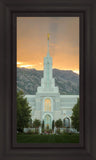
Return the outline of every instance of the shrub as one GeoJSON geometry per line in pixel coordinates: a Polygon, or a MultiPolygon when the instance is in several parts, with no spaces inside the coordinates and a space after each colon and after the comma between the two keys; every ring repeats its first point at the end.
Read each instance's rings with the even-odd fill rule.
{"type": "Polygon", "coordinates": [[[56,131],[57,134],[60,134],[60,130],[59,127],[56,131]]]}
{"type": "Polygon", "coordinates": [[[38,134],[39,133],[39,129],[37,127],[35,130],[35,134],[38,134]]]}
{"type": "Polygon", "coordinates": [[[44,133],[44,129],[42,129],[42,133],[44,133]]]}
{"type": "Polygon", "coordinates": [[[62,127],[62,120],[60,119],[55,122],[55,126],[58,128],[62,127]]]}

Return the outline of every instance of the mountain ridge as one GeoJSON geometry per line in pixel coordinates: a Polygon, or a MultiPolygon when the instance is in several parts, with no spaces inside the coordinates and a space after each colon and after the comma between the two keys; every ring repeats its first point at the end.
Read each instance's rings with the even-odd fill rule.
{"type": "MultiPolygon", "coordinates": [[[[24,94],[26,94],[35,95],[37,90],[37,87],[41,85],[41,79],[43,76],[43,70],[37,70],[33,68],[31,69],[21,68],[17,68],[17,90],[23,90],[24,94]]],[[[55,86],[58,86],[59,88],[60,94],[65,95],[74,95],[79,94],[79,75],[75,73],[71,70],[61,70],[54,68],[53,71],[53,78],[55,78],[55,86]]]]}

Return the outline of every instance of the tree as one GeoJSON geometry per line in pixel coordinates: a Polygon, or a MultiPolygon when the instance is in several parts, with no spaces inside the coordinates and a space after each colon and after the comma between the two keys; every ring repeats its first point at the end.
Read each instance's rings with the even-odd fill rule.
{"type": "Polygon", "coordinates": [[[42,129],[44,129],[44,119],[42,122],[42,129]]]}
{"type": "Polygon", "coordinates": [[[24,98],[24,93],[22,91],[18,91],[17,94],[17,131],[22,132],[23,132],[23,128],[26,127],[28,127],[30,119],[31,119],[31,108],[28,103],[26,98],[24,98]]]}
{"type": "Polygon", "coordinates": [[[79,99],[77,99],[77,105],[76,103],[72,110],[73,112],[71,117],[72,121],[72,126],[76,129],[77,129],[78,132],[79,130],[79,120],[80,122],[79,117],[79,99]]]}
{"type": "Polygon", "coordinates": [[[54,119],[52,122],[52,128],[54,131],[54,119]]]}
{"type": "Polygon", "coordinates": [[[55,122],[55,126],[58,128],[62,127],[62,120],[60,119],[55,122]]]}
{"type": "Polygon", "coordinates": [[[35,119],[33,123],[33,127],[38,128],[39,128],[40,124],[41,126],[40,120],[36,119],[35,119]]]}

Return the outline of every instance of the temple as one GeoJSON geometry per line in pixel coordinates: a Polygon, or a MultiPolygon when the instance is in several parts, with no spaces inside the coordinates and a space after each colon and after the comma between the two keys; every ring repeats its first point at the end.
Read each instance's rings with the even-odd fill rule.
{"type": "Polygon", "coordinates": [[[71,118],[72,113],[72,109],[77,102],[77,98],[79,98],[79,95],[60,95],[58,86],[55,86],[55,80],[53,76],[52,69],[52,57],[50,56],[49,49],[49,34],[48,36],[48,40],[47,38],[48,44],[47,54],[45,58],[44,56],[44,66],[43,77],[41,80],[41,87],[40,85],[37,89],[36,95],[27,95],[25,96],[27,99],[29,103],[29,104],[32,108],[32,121],[36,120],[34,119],[38,119],[42,122],[40,123],[44,123],[44,129],[48,128],[51,129],[52,129],[52,124],[53,120],[55,121],[59,119],[61,119],[64,127],[68,127],[70,128],[72,127],[71,118]]]}

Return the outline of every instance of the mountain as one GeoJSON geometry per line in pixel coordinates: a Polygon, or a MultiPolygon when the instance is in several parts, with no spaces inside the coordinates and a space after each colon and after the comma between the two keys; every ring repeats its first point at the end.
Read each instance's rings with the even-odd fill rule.
{"type": "MultiPolygon", "coordinates": [[[[18,68],[17,69],[17,90],[21,90],[20,89],[24,91],[24,94],[29,94],[33,95],[36,94],[37,88],[37,87],[41,85],[41,79],[43,76],[43,71],[34,69],[18,68]]],[[[67,95],[75,95],[79,94],[79,75],[70,70],[71,71],[67,70],[63,70],[53,69],[53,76],[55,79],[55,85],[59,87],[60,94],[67,95]]]]}

